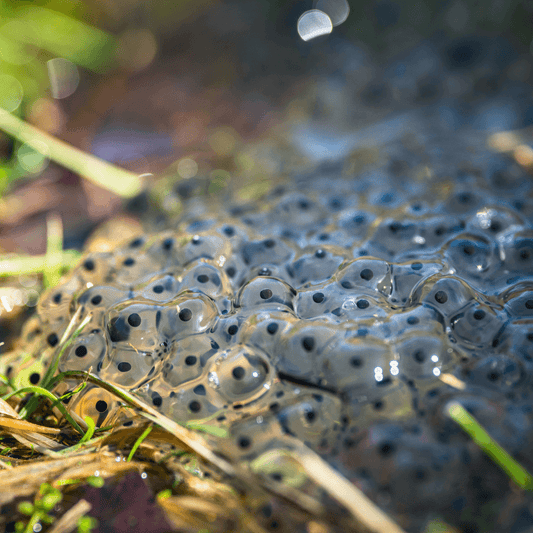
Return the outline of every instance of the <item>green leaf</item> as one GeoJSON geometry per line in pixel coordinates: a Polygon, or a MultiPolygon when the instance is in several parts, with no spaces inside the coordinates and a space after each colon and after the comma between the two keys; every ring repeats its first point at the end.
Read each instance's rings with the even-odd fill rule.
{"type": "Polygon", "coordinates": [[[104,485],[105,481],[103,477],[97,476],[89,476],[91,477],[87,478],[87,483],[93,487],[97,488],[101,488],[104,485]]]}
{"type": "Polygon", "coordinates": [[[21,514],[24,514],[30,516],[33,514],[34,510],[34,505],[30,502],[22,502],[18,504],[18,509],[21,514]]]}

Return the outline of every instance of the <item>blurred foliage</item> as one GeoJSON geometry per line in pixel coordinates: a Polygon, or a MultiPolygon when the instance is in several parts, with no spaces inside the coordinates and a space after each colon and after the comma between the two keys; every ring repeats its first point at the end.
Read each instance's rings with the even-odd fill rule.
{"type": "MultiPolygon", "coordinates": [[[[51,82],[48,69],[48,61],[59,57],[70,62],[74,65],[100,73],[105,73],[114,65],[116,44],[113,36],[82,21],[84,15],[82,2],[67,1],[57,2],[21,2],[0,0],[0,107],[21,116],[25,116],[38,99],[49,95],[51,90],[51,82]]],[[[0,164],[0,195],[4,193],[10,184],[19,178],[40,173],[46,165],[46,146],[40,151],[15,141],[7,156],[0,164]]]]}

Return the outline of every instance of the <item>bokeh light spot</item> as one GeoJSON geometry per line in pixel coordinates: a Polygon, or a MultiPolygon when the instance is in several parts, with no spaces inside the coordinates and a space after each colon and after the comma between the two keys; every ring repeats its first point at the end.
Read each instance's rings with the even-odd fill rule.
{"type": "Polygon", "coordinates": [[[21,83],[13,76],[5,74],[6,75],[0,75],[0,107],[7,111],[12,112],[16,110],[21,104],[24,92],[21,83]]]}
{"type": "Polygon", "coordinates": [[[70,61],[64,58],[55,58],[47,62],[47,67],[51,88],[52,96],[57,99],[65,98],[74,93],[78,86],[80,79],[76,65],[70,61]]]}
{"type": "Polygon", "coordinates": [[[317,37],[331,33],[333,26],[331,19],[327,14],[317,9],[309,10],[302,14],[298,20],[297,29],[300,36],[304,41],[308,41],[317,37]]]}
{"type": "Polygon", "coordinates": [[[150,65],[157,54],[158,46],[156,39],[152,33],[146,29],[131,29],[125,31],[119,38],[117,53],[117,58],[122,67],[126,68],[133,71],[139,71],[144,69],[150,65]]]}
{"type": "Polygon", "coordinates": [[[220,156],[225,156],[229,155],[234,151],[236,144],[236,134],[232,129],[219,129],[212,134],[209,138],[208,141],[215,153],[220,156]]]}
{"type": "Polygon", "coordinates": [[[328,15],[331,20],[333,27],[337,26],[343,23],[347,18],[350,12],[350,8],[347,0],[318,0],[315,6],[318,10],[323,12],[328,15]]]}
{"type": "Polygon", "coordinates": [[[33,173],[40,173],[48,164],[48,153],[49,155],[48,147],[42,142],[35,141],[39,147],[38,149],[25,144],[20,147],[17,151],[17,159],[22,168],[28,172],[33,173]]]}
{"type": "Polygon", "coordinates": [[[198,164],[192,159],[188,158],[184,158],[178,162],[177,168],[179,176],[184,179],[189,179],[197,175],[198,169],[198,164]]]}

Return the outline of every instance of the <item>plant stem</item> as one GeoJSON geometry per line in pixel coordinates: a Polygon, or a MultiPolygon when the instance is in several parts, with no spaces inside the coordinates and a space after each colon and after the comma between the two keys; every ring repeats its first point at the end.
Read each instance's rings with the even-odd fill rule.
{"type": "MultiPolygon", "coordinates": [[[[30,274],[43,271],[47,268],[48,262],[48,255],[38,255],[36,256],[18,256],[14,257],[4,256],[0,256],[0,277],[16,276],[26,274],[30,274]]],[[[82,256],[80,253],[74,250],[64,250],[61,256],[61,265],[64,267],[69,267],[82,256]]]]}
{"type": "Polygon", "coordinates": [[[140,193],[143,187],[142,177],[104,161],[97,157],[86,153],[44,132],[16,117],[0,107],[0,128],[6,132],[37,150],[42,152],[44,143],[48,150],[48,154],[51,159],[101,187],[107,189],[124,198],[131,198],[140,193]]]}

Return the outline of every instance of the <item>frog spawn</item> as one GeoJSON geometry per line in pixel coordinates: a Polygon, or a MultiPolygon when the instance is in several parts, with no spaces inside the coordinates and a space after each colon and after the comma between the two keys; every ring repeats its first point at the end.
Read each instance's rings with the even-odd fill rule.
{"type": "MultiPolygon", "coordinates": [[[[460,471],[464,438],[460,431],[446,437],[441,397],[453,390],[439,379],[445,373],[462,380],[472,394],[482,391],[489,403],[502,398],[516,410],[507,395],[516,393],[526,404],[530,394],[528,375],[533,369],[533,255],[530,231],[519,214],[485,191],[472,198],[455,193],[445,206],[425,201],[423,209],[412,210],[405,190],[395,196],[390,190],[361,192],[348,180],[343,199],[321,196],[318,176],[316,191],[310,179],[302,189],[265,198],[260,226],[250,219],[252,210],[232,210],[200,226],[190,217],[177,230],[127,243],[113,253],[88,255],[61,285],[43,297],[38,310],[40,319],[27,328],[28,343],[43,343],[45,363],[51,357],[75,312],[92,318],[61,358],[59,370],[91,370],[106,381],[131,391],[179,423],[199,420],[229,429],[229,438],[215,442],[219,452],[250,460],[273,447],[289,446],[284,439],[297,437],[378,498],[387,489],[393,509],[415,513],[413,502],[424,502],[423,508],[442,509],[463,483],[454,473],[445,478],[443,472],[460,471]],[[398,453],[387,454],[392,441],[398,453]]],[[[119,412],[117,400],[94,386],[76,397],[71,408],[103,425],[119,412]]]]}

